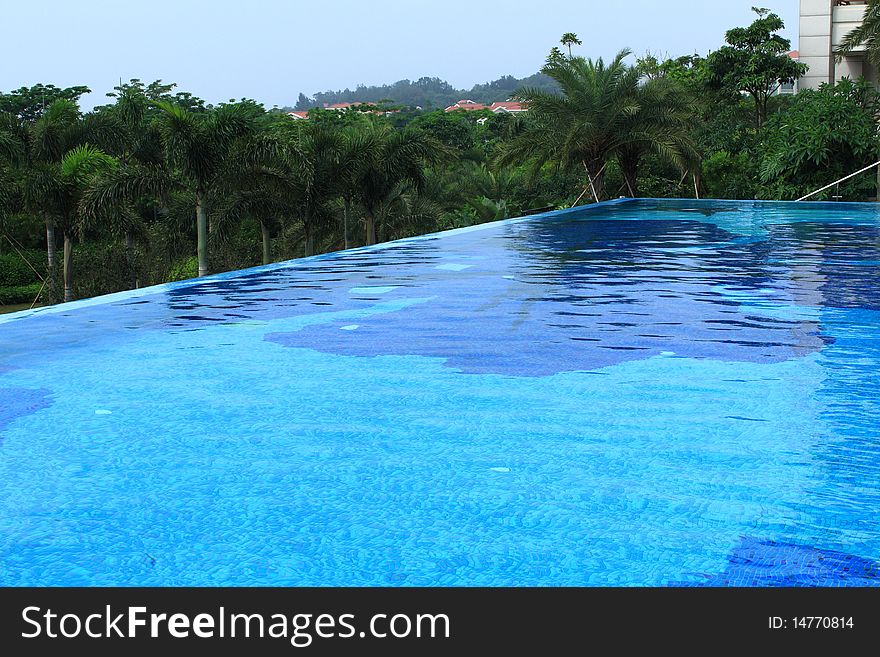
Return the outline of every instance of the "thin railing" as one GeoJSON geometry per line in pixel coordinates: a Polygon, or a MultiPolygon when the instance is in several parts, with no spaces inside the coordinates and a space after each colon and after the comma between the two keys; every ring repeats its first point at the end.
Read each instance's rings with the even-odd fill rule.
{"type": "Polygon", "coordinates": [[[880,160],[858,171],[836,181],[798,199],[796,202],[800,202],[805,200],[820,193],[849,180],[873,168],[880,166],[880,160]]]}

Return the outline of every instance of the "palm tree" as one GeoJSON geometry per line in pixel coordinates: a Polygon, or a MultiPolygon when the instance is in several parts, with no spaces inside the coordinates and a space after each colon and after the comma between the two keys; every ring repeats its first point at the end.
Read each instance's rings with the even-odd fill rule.
{"type": "Polygon", "coordinates": [[[567,32],[562,37],[560,43],[568,48],[569,55],[569,59],[573,58],[572,57],[572,45],[582,45],[582,41],[579,39],[575,33],[567,32]]]}
{"type": "Polygon", "coordinates": [[[135,161],[129,161],[99,172],[81,193],[79,205],[79,232],[84,233],[99,226],[112,237],[125,240],[126,260],[129,272],[129,288],[137,287],[137,272],[134,254],[135,239],[144,240],[146,231],[143,216],[137,207],[148,200],[168,197],[175,184],[174,176],[161,164],[146,164],[135,161]]]}
{"type": "Polygon", "coordinates": [[[425,166],[439,162],[448,155],[448,150],[423,132],[410,129],[396,130],[385,124],[374,123],[367,126],[361,146],[363,158],[362,163],[353,178],[357,199],[362,209],[366,245],[377,244],[379,228],[383,222],[390,222],[396,214],[422,216],[421,211],[413,215],[414,201],[425,182],[425,166]]]}
{"type": "Polygon", "coordinates": [[[225,104],[210,112],[194,112],[169,102],[157,102],[155,106],[159,109],[158,128],[168,163],[179,170],[187,188],[194,193],[197,238],[198,274],[202,276],[209,274],[208,245],[208,208],[217,190],[216,184],[223,168],[223,163],[230,147],[235,140],[254,131],[256,118],[262,110],[257,111],[254,105],[247,103],[225,104]]]}
{"type": "Polygon", "coordinates": [[[65,302],[73,300],[73,241],[81,222],[79,218],[79,205],[82,194],[97,174],[116,165],[115,159],[89,144],[83,144],[73,148],[63,155],[60,162],[41,162],[34,164],[27,181],[26,192],[30,200],[31,207],[38,207],[51,222],[52,227],[61,229],[63,240],[63,285],[65,302]]]}
{"type": "Polygon", "coordinates": [[[279,140],[276,135],[266,134],[248,136],[238,141],[232,148],[221,176],[221,181],[227,189],[218,209],[218,218],[221,225],[237,223],[248,217],[259,223],[262,246],[262,262],[269,265],[272,261],[271,238],[290,217],[298,197],[302,158],[295,145],[279,140]]]}
{"type": "Polygon", "coordinates": [[[839,59],[852,52],[857,48],[864,45],[866,49],[867,58],[875,67],[880,66],[880,0],[868,0],[866,9],[861,24],[846,35],[834,52],[839,59]]]}
{"type": "Polygon", "coordinates": [[[316,232],[322,227],[330,223],[334,216],[332,202],[341,195],[343,180],[340,176],[340,163],[344,147],[343,133],[338,129],[323,123],[316,122],[297,126],[296,139],[289,146],[300,156],[300,166],[292,172],[294,184],[291,191],[291,202],[299,208],[304,234],[304,255],[309,256],[315,253],[316,232]]]}
{"type": "Polygon", "coordinates": [[[25,189],[26,206],[42,215],[45,223],[49,289],[50,296],[57,298],[56,264],[57,258],[56,213],[52,210],[57,207],[52,198],[60,183],[53,165],[59,164],[65,152],[76,145],[80,134],[78,123],[81,118],[78,107],[72,101],[61,99],[51,104],[35,123],[31,124],[28,134],[29,147],[28,153],[29,164],[26,168],[25,189]]]}
{"type": "Polygon", "coordinates": [[[625,65],[623,60],[631,53],[624,49],[607,66],[601,57],[595,61],[578,57],[570,59],[551,54],[541,71],[556,81],[563,92],[559,95],[532,88],[521,89],[516,95],[529,109],[529,126],[511,140],[503,150],[500,159],[502,165],[530,162],[533,176],[546,164],[551,163],[561,170],[582,169],[586,175],[589,189],[597,202],[604,197],[604,175],[609,161],[629,139],[628,127],[632,116],[639,111],[637,96],[639,77],[637,70],[625,65]]]}
{"type": "Polygon", "coordinates": [[[138,287],[137,270],[135,259],[135,238],[145,240],[146,231],[142,214],[147,201],[157,196],[168,196],[172,183],[171,173],[164,168],[164,155],[157,126],[148,120],[148,100],[143,91],[128,86],[118,93],[116,103],[106,111],[116,121],[118,138],[111,153],[118,159],[118,165],[96,176],[82,195],[80,210],[81,223],[80,230],[84,232],[99,225],[113,236],[124,240],[130,288],[138,287]]]}
{"type": "Polygon", "coordinates": [[[516,94],[529,108],[529,123],[502,150],[500,164],[530,162],[533,177],[546,164],[551,163],[561,170],[583,170],[588,180],[583,195],[590,191],[596,203],[604,198],[604,177],[609,161],[618,159],[631,192],[635,196],[638,165],[643,155],[652,151],[686,170],[694,165],[695,151],[686,131],[689,109],[685,96],[669,81],[649,81],[640,86],[640,71],[623,63],[630,52],[624,49],[608,65],[600,58],[595,61],[578,57],[568,59],[552,53],[542,71],[557,81],[563,94],[557,95],[534,89],[523,89],[516,94]]]}
{"type": "Polygon", "coordinates": [[[694,142],[689,133],[695,114],[695,109],[690,97],[675,80],[662,77],[646,81],[637,88],[636,95],[637,111],[630,116],[624,127],[626,139],[615,155],[624,177],[629,196],[638,197],[638,174],[641,161],[646,154],[653,153],[677,167],[683,175],[690,173],[696,174],[699,167],[699,157],[694,142]]]}
{"type": "Polygon", "coordinates": [[[358,195],[358,181],[364,167],[368,165],[369,148],[371,141],[367,131],[353,126],[349,126],[343,130],[343,140],[337,170],[337,177],[340,183],[339,193],[342,201],[343,244],[345,249],[351,248],[353,244],[351,229],[352,214],[358,195]]]}

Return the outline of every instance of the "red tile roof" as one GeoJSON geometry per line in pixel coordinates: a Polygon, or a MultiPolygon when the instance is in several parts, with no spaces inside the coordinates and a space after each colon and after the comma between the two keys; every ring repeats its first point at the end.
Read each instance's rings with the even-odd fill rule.
{"type": "Polygon", "coordinates": [[[500,110],[511,112],[515,112],[526,111],[522,103],[513,101],[506,101],[504,102],[495,102],[489,107],[494,112],[500,110]]]}
{"type": "Polygon", "coordinates": [[[445,111],[449,112],[457,110],[472,111],[485,110],[490,109],[489,106],[469,100],[463,100],[457,102],[457,103],[446,108],[445,111]]]}

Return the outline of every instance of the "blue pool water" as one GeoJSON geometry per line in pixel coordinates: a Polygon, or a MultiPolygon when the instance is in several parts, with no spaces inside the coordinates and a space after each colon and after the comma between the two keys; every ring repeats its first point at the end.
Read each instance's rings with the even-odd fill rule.
{"type": "Polygon", "coordinates": [[[874,205],[626,201],[485,226],[0,317],[0,585],[878,585],[880,549],[880,214],[874,205]]]}

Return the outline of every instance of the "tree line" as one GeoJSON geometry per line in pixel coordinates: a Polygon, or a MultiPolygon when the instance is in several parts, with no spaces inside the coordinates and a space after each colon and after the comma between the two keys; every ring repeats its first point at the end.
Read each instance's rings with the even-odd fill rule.
{"type": "MultiPolygon", "coordinates": [[[[311,110],[304,122],[245,98],[213,106],[169,84],[133,80],[112,90],[107,104],[83,113],[77,104],[86,87],[58,88],[43,84],[0,95],[0,303],[53,302],[384,241],[412,235],[623,196],[791,199],[877,159],[879,95],[868,82],[848,80],[794,96],[779,95],[780,86],[801,76],[806,68],[786,55],[791,45],[779,35],[782,19],[766,10],[758,10],[753,24],[728,31],[725,44],[708,56],[634,57],[626,49],[609,61],[581,56],[578,37],[570,32],[551,50],[540,73],[551,85],[520,86],[515,95],[529,110],[519,115],[403,108],[395,112],[311,110]]],[[[842,197],[861,201],[874,193],[872,180],[856,179],[838,190],[842,197]]]]}
{"type": "Polygon", "coordinates": [[[415,81],[401,80],[391,84],[381,85],[359,85],[354,89],[318,92],[309,97],[301,92],[293,109],[303,111],[331,104],[344,102],[357,103],[378,103],[391,100],[396,104],[406,107],[419,107],[427,109],[445,108],[462,99],[470,99],[479,103],[490,104],[495,101],[503,101],[514,95],[522,87],[541,88],[550,91],[558,89],[554,80],[541,72],[522,78],[507,75],[487,83],[474,85],[471,89],[457,89],[444,80],[434,77],[423,77],[415,81]]]}

